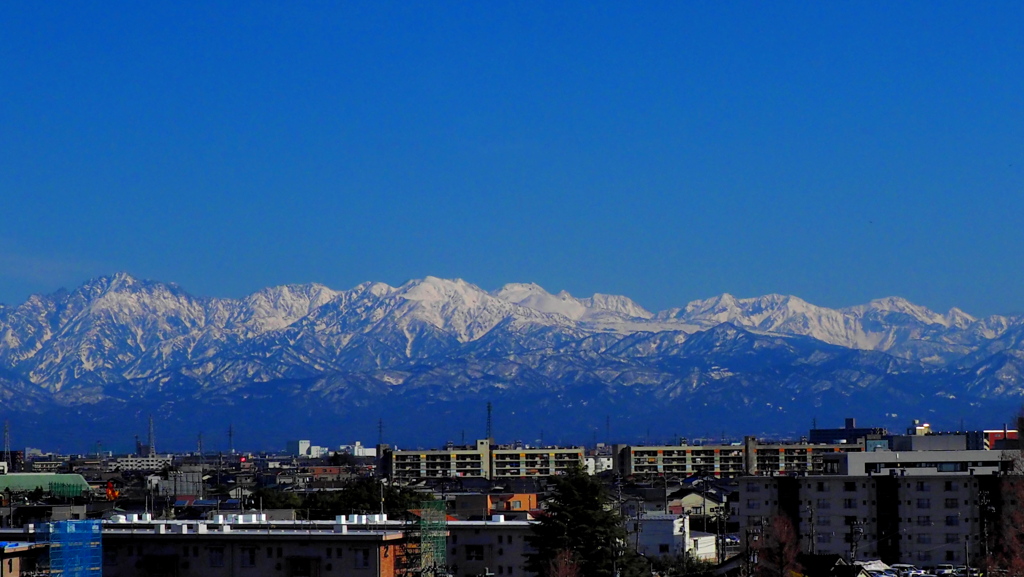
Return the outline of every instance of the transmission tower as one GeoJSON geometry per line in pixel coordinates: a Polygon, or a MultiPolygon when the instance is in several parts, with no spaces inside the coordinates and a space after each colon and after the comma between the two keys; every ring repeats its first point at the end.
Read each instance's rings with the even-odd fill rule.
{"type": "Polygon", "coordinates": [[[488,401],[487,406],[486,437],[489,442],[493,442],[492,425],[492,403],[488,401]]]}
{"type": "Polygon", "coordinates": [[[156,457],[155,440],[155,434],[154,421],[152,415],[149,416],[148,447],[148,457],[156,457]]]}
{"type": "Polygon", "coordinates": [[[229,442],[229,450],[231,455],[235,455],[234,443],[233,441],[234,437],[234,433],[233,424],[229,424],[228,432],[229,442]]]}
{"type": "Polygon", "coordinates": [[[4,460],[7,465],[8,472],[13,472],[13,464],[11,455],[10,440],[10,426],[9,421],[5,421],[4,426],[4,460]]]}

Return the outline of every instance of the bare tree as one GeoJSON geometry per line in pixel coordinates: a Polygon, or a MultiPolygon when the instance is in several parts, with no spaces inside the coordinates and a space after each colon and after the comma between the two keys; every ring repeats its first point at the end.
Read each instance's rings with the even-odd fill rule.
{"type": "Polygon", "coordinates": [[[548,577],[580,577],[580,572],[576,557],[572,551],[567,549],[562,549],[549,564],[548,573],[548,577]]]}
{"type": "Polygon", "coordinates": [[[765,528],[761,537],[754,546],[757,554],[757,564],[753,573],[759,577],[788,577],[802,570],[797,559],[799,552],[799,545],[797,533],[792,522],[788,517],[776,514],[765,528]]]}

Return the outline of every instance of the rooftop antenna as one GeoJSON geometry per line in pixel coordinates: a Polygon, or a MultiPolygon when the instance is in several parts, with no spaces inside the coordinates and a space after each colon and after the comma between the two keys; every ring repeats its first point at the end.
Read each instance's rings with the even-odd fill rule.
{"type": "Polygon", "coordinates": [[[4,461],[7,465],[8,472],[13,471],[13,465],[10,446],[10,425],[9,420],[5,420],[4,427],[4,461]]]}
{"type": "Polygon", "coordinates": [[[492,403],[488,400],[486,410],[487,410],[486,431],[486,437],[489,442],[493,442],[492,425],[492,403]]]}
{"type": "Polygon", "coordinates": [[[156,457],[155,444],[155,432],[154,423],[152,415],[150,415],[149,418],[148,446],[148,456],[152,457],[156,457]]]}
{"type": "Polygon", "coordinates": [[[229,442],[229,446],[230,454],[234,455],[235,453],[234,446],[233,442],[234,434],[233,424],[229,424],[228,432],[229,442]]]}

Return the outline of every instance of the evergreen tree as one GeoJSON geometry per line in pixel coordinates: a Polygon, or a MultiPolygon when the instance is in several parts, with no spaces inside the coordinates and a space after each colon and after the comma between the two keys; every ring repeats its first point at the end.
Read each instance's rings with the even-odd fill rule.
{"type": "Polygon", "coordinates": [[[552,573],[564,574],[568,559],[572,561],[572,571],[582,577],[614,577],[616,570],[622,575],[629,575],[632,571],[627,572],[621,554],[626,534],[619,515],[609,503],[604,485],[581,470],[577,470],[566,476],[552,478],[553,487],[546,511],[532,527],[533,534],[526,538],[536,553],[528,554],[525,568],[536,575],[547,577],[552,573]],[[560,567],[561,571],[552,571],[552,567],[560,567]]]}

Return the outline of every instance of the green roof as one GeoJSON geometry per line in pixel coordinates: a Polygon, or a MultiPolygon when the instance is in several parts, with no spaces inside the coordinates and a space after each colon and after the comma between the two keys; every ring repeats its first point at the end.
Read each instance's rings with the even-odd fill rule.
{"type": "Polygon", "coordinates": [[[90,486],[80,474],[18,473],[0,474],[0,492],[10,489],[11,492],[31,491],[40,488],[44,491],[56,491],[66,495],[70,491],[76,494],[90,490],[90,486]]]}

